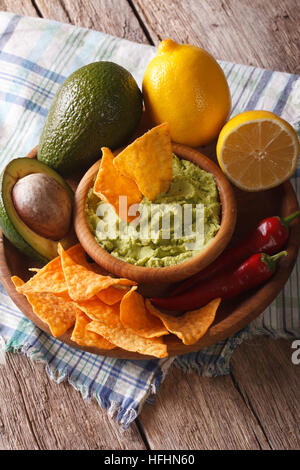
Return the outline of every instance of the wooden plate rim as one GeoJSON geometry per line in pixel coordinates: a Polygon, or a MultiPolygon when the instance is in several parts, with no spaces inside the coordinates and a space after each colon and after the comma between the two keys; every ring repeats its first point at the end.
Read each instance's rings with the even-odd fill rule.
{"type": "MultiPolygon", "coordinates": [[[[290,235],[286,249],[287,249],[289,256],[281,261],[279,268],[275,275],[262,287],[254,291],[253,295],[246,299],[241,301],[239,305],[235,307],[234,312],[229,315],[225,318],[215,323],[201,340],[195,344],[190,346],[185,346],[180,342],[175,340],[168,343],[168,352],[170,357],[197,351],[202,349],[226,338],[237,332],[247,325],[265,310],[265,309],[278,294],[288,279],[296,262],[300,239],[300,221],[298,217],[291,225],[290,235]]],[[[44,323],[35,315],[25,297],[17,292],[11,280],[12,274],[9,269],[6,257],[6,246],[11,243],[4,237],[0,230],[0,274],[1,280],[8,294],[14,302],[26,316],[43,331],[52,337],[49,327],[44,323]]],[[[118,348],[114,350],[102,350],[95,348],[90,348],[79,346],[70,339],[71,335],[69,331],[57,339],[77,349],[96,354],[125,359],[130,359],[143,360],[151,357],[122,350],[118,348]]],[[[299,207],[296,195],[290,181],[283,183],[282,187],[287,200],[289,203],[288,212],[296,211],[299,207]]],[[[36,153],[36,147],[27,155],[33,157],[36,153]]]]}

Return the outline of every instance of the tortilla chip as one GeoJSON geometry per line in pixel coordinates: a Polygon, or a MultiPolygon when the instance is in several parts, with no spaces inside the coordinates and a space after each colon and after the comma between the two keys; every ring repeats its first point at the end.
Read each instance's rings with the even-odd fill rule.
{"type": "Polygon", "coordinates": [[[36,293],[47,292],[55,294],[59,294],[68,293],[68,287],[64,275],[61,264],[60,258],[58,256],[41,269],[30,279],[25,284],[21,286],[16,288],[18,292],[25,294],[28,292],[34,292],[36,293]]]}
{"type": "Polygon", "coordinates": [[[143,296],[136,292],[134,287],[123,297],[120,306],[120,320],[123,326],[129,329],[133,332],[142,337],[147,338],[159,337],[168,334],[168,331],[160,320],[152,315],[146,310],[143,296]]]}
{"type": "Polygon", "coordinates": [[[89,300],[77,302],[76,303],[79,309],[83,311],[90,319],[96,321],[100,321],[108,326],[113,326],[118,325],[119,321],[120,304],[108,305],[101,301],[98,297],[93,297],[95,298],[89,300]]]}
{"type": "Polygon", "coordinates": [[[79,311],[76,316],[76,321],[74,329],[72,333],[71,340],[82,346],[92,347],[96,347],[100,349],[114,349],[115,346],[99,335],[93,332],[86,329],[86,327],[91,321],[83,312],[79,311]]]}
{"type": "MultiPolygon", "coordinates": [[[[81,312],[76,306],[74,302],[66,300],[66,298],[55,295],[51,293],[43,292],[45,293],[35,293],[26,292],[25,295],[28,301],[31,305],[34,312],[40,319],[48,325],[54,337],[59,337],[72,327],[75,323],[77,313],[81,312]]],[[[23,281],[15,275],[12,280],[16,288],[25,285],[23,281]]]]}
{"type": "MultiPolygon", "coordinates": [[[[58,256],[41,269],[34,268],[30,268],[31,271],[38,269],[37,270],[36,274],[21,286],[16,287],[17,291],[24,294],[27,292],[34,292],[38,293],[47,292],[60,295],[68,293],[68,288],[62,268],[60,257],[58,256]]],[[[84,263],[85,253],[80,244],[78,244],[67,250],[67,253],[80,262],[84,263]]]]}
{"type": "Polygon", "coordinates": [[[129,351],[138,352],[142,354],[154,356],[160,358],[167,357],[168,355],[166,345],[161,338],[143,338],[123,327],[119,319],[119,326],[108,326],[100,322],[94,321],[87,326],[87,330],[95,332],[122,349],[129,351]]]}
{"type": "Polygon", "coordinates": [[[118,155],[114,158],[113,163],[117,170],[125,176],[134,180],[142,194],[149,200],[153,202],[158,195],[168,191],[172,180],[172,149],[168,123],[163,123],[149,131],[129,145],[118,155]]]}
{"type": "Polygon", "coordinates": [[[187,312],[178,318],[161,312],[152,305],[149,299],[145,300],[146,307],[151,314],[161,319],[167,330],[180,338],[185,345],[190,345],[195,343],[203,336],[204,336],[208,329],[214,321],[216,312],[221,301],[221,298],[216,298],[203,307],[199,309],[187,312]]]}
{"type": "Polygon", "coordinates": [[[119,279],[97,274],[85,267],[75,262],[62,247],[59,243],[58,248],[61,259],[62,268],[66,281],[70,297],[74,300],[78,301],[91,299],[91,298],[102,290],[114,285],[124,285],[131,286],[136,282],[125,279],[119,279]]]}
{"type": "Polygon", "coordinates": [[[126,288],[108,287],[108,288],[101,291],[97,294],[97,296],[100,300],[108,305],[113,305],[121,301],[121,300],[128,291],[128,289],[126,288]]]}
{"type": "Polygon", "coordinates": [[[13,276],[12,275],[11,280],[16,288],[16,289],[20,287],[26,283],[23,280],[17,276],[13,276]]]}
{"type": "Polygon", "coordinates": [[[83,266],[87,268],[87,270],[90,266],[90,263],[88,263],[86,253],[81,245],[82,244],[78,244],[67,250],[66,251],[67,255],[71,257],[74,262],[83,266]]]}
{"type": "Polygon", "coordinates": [[[142,195],[138,188],[138,187],[134,180],[122,175],[113,164],[114,156],[109,148],[103,147],[102,150],[102,158],[101,163],[94,185],[93,192],[101,199],[112,205],[119,217],[126,221],[132,220],[136,217],[129,217],[128,212],[124,214],[122,210],[120,214],[119,199],[120,196],[127,196],[127,208],[134,204],[139,204],[142,199],[142,195]]]}
{"type": "Polygon", "coordinates": [[[75,263],[80,265],[91,271],[95,272],[95,273],[103,275],[107,275],[107,272],[100,266],[94,262],[89,262],[87,253],[84,250],[81,244],[78,244],[67,250],[66,251],[67,255],[69,255],[75,263]]]}

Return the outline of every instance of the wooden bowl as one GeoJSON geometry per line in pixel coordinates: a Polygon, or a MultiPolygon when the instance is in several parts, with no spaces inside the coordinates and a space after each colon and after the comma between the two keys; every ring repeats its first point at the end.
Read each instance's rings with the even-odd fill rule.
{"type": "Polygon", "coordinates": [[[221,225],[219,231],[209,244],[205,247],[201,253],[188,260],[173,266],[155,268],[135,266],[118,259],[113,256],[98,244],[90,230],[87,221],[85,209],[87,194],[92,185],[99,168],[100,161],[96,162],[87,172],[80,182],[75,194],[75,200],[74,223],[76,234],[82,246],[92,259],[106,270],[114,274],[119,277],[127,278],[136,281],[141,284],[151,284],[151,294],[158,289],[161,291],[161,284],[165,285],[179,281],[187,278],[204,268],[217,258],[227,245],[231,238],[235,228],[236,220],[236,204],[234,194],[231,185],[221,170],[213,161],[194,149],[178,144],[173,144],[172,147],[174,153],[181,158],[192,162],[200,167],[204,170],[213,174],[219,191],[222,211],[221,214],[221,225]]]}

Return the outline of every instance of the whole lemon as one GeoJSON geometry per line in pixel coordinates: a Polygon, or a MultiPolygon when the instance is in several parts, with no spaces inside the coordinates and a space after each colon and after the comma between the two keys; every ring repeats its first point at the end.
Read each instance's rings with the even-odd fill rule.
{"type": "Polygon", "coordinates": [[[168,121],[172,140],[176,142],[194,147],[204,145],[216,138],[229,115],[231,107],[231,99],[227,80],[221,68],[214,58],[206,51],[198,47],[186,44],[180,45],[170,39],[166,39],[159,45],[157,54],[148,65],[143,80],[143,94],[146,112],[152,122],[156,125],[168,121]]]}

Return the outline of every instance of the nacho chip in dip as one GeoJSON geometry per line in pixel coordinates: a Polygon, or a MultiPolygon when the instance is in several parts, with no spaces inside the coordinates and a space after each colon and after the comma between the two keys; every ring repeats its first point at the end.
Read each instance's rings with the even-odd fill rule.
{"type": "Polygon", "coordinates": [[[112,205],[120,218],[126,221],[133,220],[135,217],[128,216],[128,210],[127,213],[120,209],[120,196],[127,198],[127,209],[129,209],[133,204],[137,204],[141,201],[143,196],[134,180],[123,175],[117,170],[113,163],[114,157],[113,153],[108,148],[104,147],[102,150],[102,158],[99,170],[94,184],[93,191],[98,197],[112,205]]]}
{"type": "Polygon", "coordinates": [[[172,179],[172,150],[171,141],[168,124],[165,123],[153,128],[142,136],[129,145],[119,154],[114,158],[113,163],[117,170],[123,175],[134,180],[142,194],[150,201],[154,201],[159,194],[167,192],[170,186],[172,179]]]}

